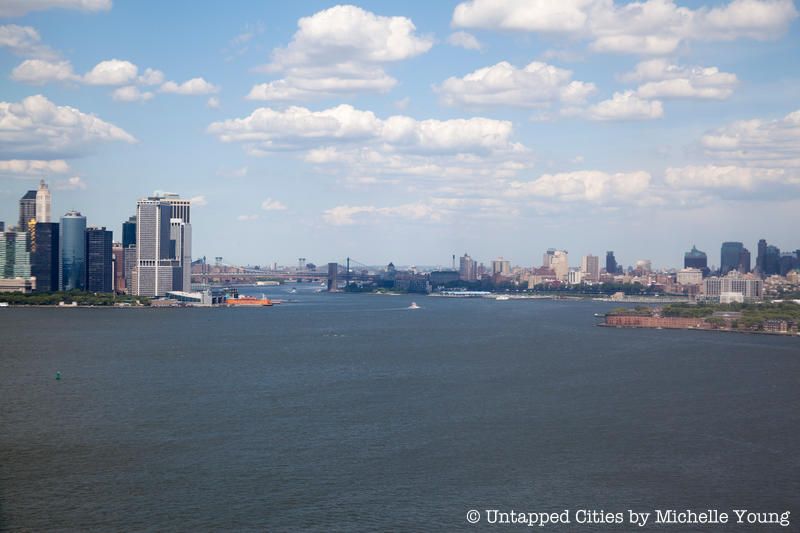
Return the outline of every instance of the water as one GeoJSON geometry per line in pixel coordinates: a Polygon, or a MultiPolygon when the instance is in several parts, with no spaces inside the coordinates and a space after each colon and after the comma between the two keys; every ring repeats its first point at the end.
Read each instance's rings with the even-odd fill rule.
{"type": "MultiPolygon", "coordinates": [[[[11,530],[223,530],[418,531],[476,529],[464,520],[468,509],[649,511],[658,508],[792,510],[792,530],[798,530],[800,482],[800,339],[703,332],[597,328],[592,313],[608,310],[608,303],[584,302],[456,300],[430,297],[316,294],[310,285],[301,285],[296,295],[281,288],[264,291],[294,301],[269,309],[0,309],[0,528],[11,530]],[[422,309],[406,310],[413,299],[422,309]]],[[[564,527],[558,530],[611,530],[613,526],[564,527]]]]}

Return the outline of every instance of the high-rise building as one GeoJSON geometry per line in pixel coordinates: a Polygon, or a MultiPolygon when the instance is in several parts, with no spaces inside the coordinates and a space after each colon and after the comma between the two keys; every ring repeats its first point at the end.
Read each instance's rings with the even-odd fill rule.
{"type": "Polygon", "coordinates": [[[465,281],[473,281],[477,280],[477,263],[466,253],[460,258],[459,279],[465,281]]]}
{"type": "Polygon", "coordinates": [[[607,251],[606,256],[606,272],[612,275],[616,274],[618,270],[618,265],[614,255],[614,251],[607,251]]]}
{"type": "Polygon", "coordinates": [[[128,221],[123,222],[122,227],[122,247],[127,248],[132,245],[136,245],[136,215],[129,217],[128,221]]]}
{"type": "Polygon", "coordinates": [[[511,273],[511,266],[510,261],[504,260],[501,256],[497,259],[492,261],[492,274],[495,275],[500,274],[498,275],[509,276],[511,273]]]}
{"type": "Polygon", "coordinates": [[[586,279],[590,281],[595,281],[599,280],[599,274],[600,270],[599,263],[599,257],[591,255],[582,256],[581,265],[581,271],[586,279]]]}
{"type": "Polygon", "coordinates": [[[173,290],[173,283],[174,269],[178,264],[170,255],[170,235],[171,205],[161,197],[151,197],[137,201],[136,252],[136,260],[132,274],[131,286],[132,294],[152,297],[163,296],[169,291],[173,290]]]}
{"type": "Polygon", "coordinates": [[[173,284],[173,290],[191,291],[191,225],[178,218],[171,218],[170,223],[170,237],[171,243],[170,254],[172,258],[178,261],[178,265],[175,271],[175,281],[173,284]]]}
{"type": "Polygon", "coordinates": [[[740,242],[724,242],[721,247],[720,274],[722,276],[733,270],[737,270],[740,262],[740,258],[742,251],[744,245],[740,242]]]}
{"type": "Polygon", "coordinates": [[[738,271],[744,274],[749,273],[751,269],[751,255],[748,249],[742,248],[740,253],[739,260],[737,268],[738,271]]]}
{"type": "Polygon", "coordinates": [[[125,292],[128,294],[132,294],[133,273],[136,263],[136,257],[137,253],[135,244],[123,249],[123,262],[125,286],[125,292]]]}
{"type": "Polygon", "coordinates": [[[567,281],[569,269],[568,258],[568,252],[564,250],[555,250],[550,263],[550,267],[555,273],[557,279],[561,281],[567,281]]]}
{"type": "Polygon", "coordinates": [[[59,290],[59,274],[60,270],[59,247],[59,224],[50,222],[37,222],[30,233],[31,263],[31,273],[36,279],[36,292],[55,292],[59,290]]]}
{"type": "Polygon", "coordinates": [[[37,191],[33,190],[29,190],[22,197],[19,202],[19,213],[18,230],[22,232],[27,231],[29,221],[36,218],[36,199],[37,191]]]}
{"type": "Polygon", "coordinates": [[[44,180],[41,180],[39,187],[36,193],[35,202],[35,217],[37,222],[47,223],[51,222],[51,194],[44,180]]]}
{"type": "Polygon", "coordinates": [[[794,254],[789,252],[785,252],[780,254],[779,261],[779,273],[781,276],[785,276],[791,271],[797,267],[796,259],[794,254]]]}
{"type": "Polygon", "coordinates": [[[700,269],[704,275],[708,275],[708,268],[707,255],[705,252],[698,250],[694,244],[692,249],[684,254],[684,268],[700,269]]]}
{"type": "Polygon", "coordinates": [[[119,293],[124,293],[126,288],[125,283],[125,274],[124,249],[119,241],[112,243],[112,258],[114,287],[114,292],[119,293]]]}
{"type": "Polygon", "coordinates": [[[5,230],[5,223],[4,221],[0,221],[0,232],[4,232],[5,230]]]}
{"type": "Polygon", "coordinates": [[[543,255],[542,268],[548,269],[552,268],[552,262],[556,251],[557,250],[553,248],[549,248],[543,255]]]}
{"type": "Polygon", "coordinates": [[[98,228],[90,227],[85,231],[86,267],[86,290],[90,292],[102,292],[109,293],[113,291],[113,276],[112,231],[108,231],[105,227],[98,228]]]}
{"type": "Polygon", "coordinates": [[[28,249],[29,235],[25,232],[11,232],[0,233],[0,277],[7,279],[21,278],[26,279],[31,278],[30,257],[28,249]]]}
{"type": "Polygon", "coordinates": [[[760,275],[764,275],[765,270],[765,266],[766,254],[767,243],[765,239],[760,239],[758,242],[757,254],[755,270],[760,275]]]}
{"type": "Polygon", "coordinates": [[[777,275],[780,271],[780,259],[781,253],[779,248],[773,245],[767,245],[765,250],[762,275],[766,276],[777,275]]]}
{"type": "Polygon", "coordinates": [[[86,217],[75,211],[70,211],[60,218],[60,236],[59,240],[61,265],[59,283],[60,290],[66,291],[73,290],[85,290],[86,274],[86,241],[85,237],[86,227],[86,217]]]}

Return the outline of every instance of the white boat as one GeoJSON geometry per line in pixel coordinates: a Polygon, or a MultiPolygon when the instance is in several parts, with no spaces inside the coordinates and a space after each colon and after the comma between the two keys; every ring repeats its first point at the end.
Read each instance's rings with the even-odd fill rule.
{"type": "Polygon", "coordinates": [[[417,303],[416,302],[412,302],[407,309],[421,309],[421,307],[417,305],[417,303]]]}
{"type": "Polygon", "coordinates": [[[510,297],[507,295],[500,295],[495,298],[496,301],[505,301],[510,300],[510,297]]]}

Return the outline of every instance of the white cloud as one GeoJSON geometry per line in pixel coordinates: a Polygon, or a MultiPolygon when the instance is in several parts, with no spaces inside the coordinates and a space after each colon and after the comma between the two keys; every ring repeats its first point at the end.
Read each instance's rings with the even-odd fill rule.
{"type": "Polygon", "coordinates": [[[447,41],[450,45],[463,48],[469,50],[481,50],[483,47],[482,43],[473,35],[467,32],[462,31],[458,31],[453,33],[448,37],[447,41]]]}
{"type": "Polygon", "coordinates": [[[654,101],[646,100],[641,98],[631,91],[626,91],[622,93],[616,92],[611,99],[602,101],[590,107],[587,112],[588,118],[592,120],[605,121],[628,120],[644,120],[655,119],[663,117],[663,107],[661,102],[656,100],[654,101]]]}
{"type": "Polygon", "coordinates": [[[403,98],[393,102],[393,107],[399,111],[403,111],[407,109],[410,104],[411,100],[410,97],[407,96],[403,98]]]}
{"type": "Polygon", "coordinates": [[[383,64],[404,60],[426,52],[434,45],[431,38],[416,36],[414,23],[409,18],[380,16],[353,5],[338,5],[298,20],[298,29],[287,47],[274,49],[271,63],[261,68],[262,71],[283,73],[285,77],[271,82],[254,85],[247,98],[258,100],[301,100],[322,96],[365,91],[386,92],[396,84],[396,80],[383,71],[383,64]]]}
{"type": "Polygon", "coordinates": [[[202,95],[215,93],[219,91],[218,87],[208,82],[201,77],[197,77],[180,84],[169,80],[160,87],[160,92],[183,95],[202,95]]]}
{"type": "Polygon", "coordinates": [[[11,80],[37,85],[53,82],[80,81],[79,76],[75,75],[71,63],[65,60],[59,61],[51,61],[39,59],[29,59],[24,61],[12,70],[11,80]]]}
{"type": "Polygon", "coordinates": [[[521,69],[507,62],[503,61],[492,66],[479,69],[461,78],[450,77],[434,89],[442,95],[444,102],[449,105],[507,105],[523,107],[540,107],[551,102],[581,103],[596,89],[594,84],[571,80],[573,72],[540,62],[533,62],[521,69]]]}
{"type": "Polygon", "coordinates": [[[124,86],[116,89],[112,94],[112,98],[116,101],[126,102],[145,101],[152,99],[155,95],[151,92],[147,91],[143,92],[136,86],[124,86]]]}
{"type": "Polygon", "coordinates": [[[54,59],[59,55],[47,46],[41,43],[41,38],[38,32],[35,28],[28,26],[11,25],[0,25],[0,47],[7,47],[10,51],[16,55],[24,57],[43,59],[54,59]]]}
{"type": "Polygon", "coordinates": [[[54,183],[54,188],[58,190],[85,190],[87,186],[86,182],[82,180],[82,178],[78,176],[74,176],[64,180],[59,180],[54,183]]]}
{"type": "Polygon", "coordinates": [[[662,55],[675,52],[682,43],[692,40],[710,40],[714,41],[747,38],[762,40],[773,39],[783,34],[798,14],[792,0],[735,0],[725,5],[712,8],[702,6],[695,9],[679,6],[672,0],[649,0],[618,4],[611,0],[510,0],[503,2],[492,0],[469,0],[458,5],[454,11],[452,21],[454,28],[478,28],[559,34],[568,38],[589,40],[591,49],[602,52],[662,55]]]}
{"type": "Polygon", "coordinates": [[[277,211],[286,210],[288,207],[281,202],[272,198],[268,198],[261,203],[261,208],[266,211],[277,211]]]}
{"type": "Polygon", "coordinates": [[[5,175],[38,176],[42,176],[53,173],[65,173],[70,171],[69,165],[63,159],[49,160],[21,160],[16,159],[0,161],[0,174],[5,175]]]}
{"type": "Polygon", "coordinates": [[[375,217],[394,217],[409,220],[418,220],[427,219],[436,221],[440,220],[441,216],[433,206],[422,203],[410,203],[397,206],[386,207],[366,206],[353,206],[343,205],[328,209],[324,211],[323,217],[326,222],[333,225],[350,225],[356,223],[356,219],[368,215],[375,217]]]}
{"type": "Polygon", "coordinates": [[[137,82],[142,85],[147,85],[149,86],[162,84],[165,78],[163,71],[157,70],[158,69],[147,68],[144,73],[144,74],[138,77],[137,82]]]}
{"type": "Polygon", "coordinates": [[[258,219],[260,215],[256,214],[243,214],[237,216],[237,220],[240,221],[254,221],[258,219]]]}
{"type": "Polygon", "coordinates": [[[649,173],[642,171],[610,174],[602,171],[576,171],[571,172],[552,174],[544,174],[535,180],[527,182],[516,181],[511,183],[505,195],[513,197],[535,197],[555,199],[568,202],[587,202],[599,204],[629,203],[638,201],[648,190],[650,186],[651,177],[649,173]]]}
{"type": "Polygon", "coordinates": [[[192,207],[203,207],[208,205],[208,201],[204,195],[196,195],[198,196],[193,196],[190,200],[192,207]]]}
{"type": "Polygon", "coordinates": [[[96,65],[88,72],[83,77],[84,82],[91,85],[123,85],[131,83],[137,78],[138,68],[135,64],[124,60],[113,59],[102,61],[96,65]]]}
{"type": "Polygon", "coordinates": [[[783,169],[762,169],[731,166],[701,165],[703,166],[688,166],[675,168],[671,167],[665,170],[665,182],[673,188],[682,189],[738,189],[751,191],[764,184],[780,182],[786,177],[783,169]]]}
{"type": "Polygon", "coordinates": [[[210,96],[206,102],[206,106],[211,109],[219,109],[220,107],[220,99],[214,96],[210,96]]]}
{"type": "Polygon", "coordinates": [[[42,95],[29,96],[18,103],[0,102],[0,159],[8,159],[18,156],[27,159],[57,159],[81,155],[92,150],[98,142],[119,141],[130,143],[136,142],[135,138],[120,128],[96,117],[69,106],[58,106],[42,95]]]}
{"type": "Polygon", "coordinates": [[[54,8],[75,9],[85,11],[106,11],[111,9],[112,4],[112,0],[4,0],[0,5],[0,17],[18,17],[34,11],[41,11],[54,8]]]}
{"type": "Polygon", "coordinates": [[[729,97],[738,83],[737,75],[730,73],[722,72],[716,67],[687,67],[671,64],[663,59],[654,59],[639,63],[633,72],[623,75],[622,80],[646,82],[636,90],[637,95],[645,99],[669,98],[725,99],[729,97]]]}
{"type": "Polygon", "coordinates": [[[359,110],[349,105],[340,105],[323,111],[312,111],[306,108],[293,106],[283,110],[260,108],[247,117],[212,123],[208,128],[208,132],[215,135],[223,142],[243,142],[253,154],[284,149],[299,149],[333,143],[375,142],[382,143],[390,149],[417,152],[470,153],[482,153],[500,150],[521,150],[522,147],[511,142],[512,122],[481,118],[419,121],[407,116],[397,115],[381,120],[373,112],[359,110]]]}

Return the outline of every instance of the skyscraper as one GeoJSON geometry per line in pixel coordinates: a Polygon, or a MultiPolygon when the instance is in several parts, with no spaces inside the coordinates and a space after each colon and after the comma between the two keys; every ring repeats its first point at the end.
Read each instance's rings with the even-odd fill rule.
{"type": "Polygon", "coordinates": [[[543,254],[542,267],[548,269],[552,267],[552,262],[556,251],[554,248],[550,248],[543,254]]]}
{"type": "Polygon", "coordinates": [[[118,242],[114,242],[112,245],[113,269],[114,285],[114,291],[117,293],[124,293],[126,288],[125,283],[125,274],[124,251],[122,244],[118,242]]]}
{"type": "Polygon", "coordinates": [[[13,279],[18,278],[29,279],[31,276],[30,259],[28,248],[29,246],[28,241],[29,237],[26,232],[12,232],[0,232],[0,278],[7,279],[13,279]]]}
{"type": "Polygon", "coordinates": [[[767,243],[765,239],[760,239],[758,242],[757,254],[755,270],[759,274],[764,276],[765,268],[766,253],[767,243]]]}
{"type": "Polygon", "coordinates": [[[86,252],[86,290],[90,292],[103,292],[108,293],[113,291],[113,277],[112,232],[103,227],[99,228],[93,227],[86,229],[85,236],[86,242],[85,246],[86,252]]]}
{"type": "Polygon", "coordinates": [[[492,261],[492,274],[494,275],[498,274],[502,275],[507,276],[511,274],[511,268],[510,261],[505,260],[501,257],[497,259],[492,261]]]}
{"type": "Polygon", "coordinates": [[[61,263],[59,284],[60,290],[66,291],[73,290],[84,290],[86,278],[86,244],[85,240],[86,218],[78,212],[71,211],[61,217],[60,228],[60,238],[59,242],[61,263]]]}
{"type": "Polygon", "coordinates": [[[705,276],[708,274],[707,254],[704,252],[697,249],[695,245],[693,245],[692,249],[684,254],[684,268],[693,268],[701,270],[705,276]]]}
{"type": "Polygon", "coordinates": [[[738,270],[741,255],[743,248],[743,244],[740,242],[724,242],[721,247],[720,275],[723,276],[733,270],[738,270]]]}
{"type": "Polygon", "coordinates": [[[555,272],[557,280],[566,281],[568,278],[569,267],[568,260],[568,252],[564,250],[555,250],[552,257],[550,268],[555,272]]]}
{"type": "Polygon", "coordinates": [[[740,253],[739,260],[737,268],[738,271],[745,274],[750,272],[751,268],[751,255],[748,249],[742,248],[740,253]]]}
{"type": "Polygon", "coordinates": [[[178,264],[170,256],[170,233],[171,207],[170,203],[159,197],[151,197],[137,201],[136,252],[136,261],[132,273],[131,288],[132,294],[151,297],[162,296],[173,289],[174,268],[178,264]]]}
{"type": "Polygon", "coordinates": [[[765,250],[762,276],[769,276],[779,274],[780,270],[780,257],[781,253],[779,248],[773,245],[767,245],[765,250]]]}
{"type": "Polygon", "coordinates": [[[597,281],[599,278],[599,257],[591,255],[583,256],[581,263],[581,271],[584,275],[583,277],[591,281],[597,281]]]}
{"type": "Polygon", "coordinates": [[[36,218],[36,199],[37,191],[33,190],[28,190],[19,201],[19,213],[18,230],[22,232],[27,231],[29,221],[36,218]]]}
{"type": "Polygon", "coordinates": [[[606,258],[606,273],[613,275],[617,273],[618,267],[613,251],[607,251],[606,258]]]}
{"type": "Polygon", "coordinates": [[[128,221],[123,222],[122,227],[122,247],[127,248],[131,245],[136,245],[136,215],[129,217],[128,221]]]}
{"type": "Polygon", "coordinates": [[[39,188],[36,193],[35,204],[35,217],[37,222],[47,223],[51,222],[51,194],[44,180],[40,180],[39,188]]]}
{"type": "Polygon", "coordinates": [[[36,292],[55,292],[59,290],[59,274],[60,270],[59,251],[59,224],[50,222],[37,222],[30,236],[31,242],[31,273],[36,279],[36,292]]]}
{"type": "Polygon", "coordinates": [[[170,205],[170,237],[171,241],[170,258],[177,261],[177,267],[174,274],[173,290],[191,290],[191,242],[192,238],[190,218],[191,201],[184,199],[173,193],[164,193],[160,198],[170,205]]]}
{"type": "Polygon", "coordinates": [[[477,263],[466,253],[460,258],[459,279],[465,281],[473,281],[477,280],[477,263]]]}

